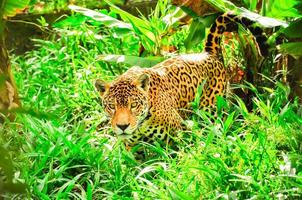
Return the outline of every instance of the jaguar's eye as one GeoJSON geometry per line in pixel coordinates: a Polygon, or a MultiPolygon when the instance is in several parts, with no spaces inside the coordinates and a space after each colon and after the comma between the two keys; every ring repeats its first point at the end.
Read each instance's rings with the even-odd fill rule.
{"type": "Polygon", "coordinates": [[[137,102],[133,102],[132,104],[131,102],[131,108],[133,108],[137,107],[137,102]]]}
{"type": "Polygon", "coordinates": [[[113,104],[110,104],[108,105],[110,109],[115,109],[115,104],[111,103],[113,104]]]}

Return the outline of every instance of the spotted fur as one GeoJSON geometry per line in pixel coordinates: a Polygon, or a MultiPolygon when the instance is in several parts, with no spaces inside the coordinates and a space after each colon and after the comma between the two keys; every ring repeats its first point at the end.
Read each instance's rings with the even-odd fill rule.
{"type": "MultiPolygon", "coordinates": [[[[111,120],[111,124],[114,131],[128,145],[133,145],[140,141],[151,142],[155,140],[160,140],[168,142],[169,136],[175,134],[176,130],[181,129],[183,120],[187,114],[186,110],[191,110],[190,103],[194,100],[198,86],[205,82],[203,89],[203,93],[200,99],[200,107],[206,109],[213,107],[216,101],[216,96],[220,96],[224,95],[227,87],[226,72],[223,62],[219,59],[220,49],[219,51],[221,35],[226,31],[236,31],[238,22],[239,23],[249,28],[256,37],[258,42],[262,42],[263,38],[262,31],[252,28],[253,22],[245,18],[240,18],[231,14],[225,14],[218,17],[210,29],[205,46],[205,52],[197,54],[182,55],[168,59],[151,68],[145,69],[134,67],[130,69],[111,83],[106,83],[98,79],[95,84],[102,98],[105,110],[111,120]]],[[[262,53],[265,53],[265,49],[260,48],[262,53]]]]}

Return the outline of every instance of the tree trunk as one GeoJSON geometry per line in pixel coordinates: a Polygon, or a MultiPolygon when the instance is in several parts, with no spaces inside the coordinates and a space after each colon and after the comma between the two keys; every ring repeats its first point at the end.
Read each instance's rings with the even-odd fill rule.
{"type": "Polygon", "coordinates": [[[11,120],[14,120],[15,116],[14,115],[11,111],[16,108],[20,107],[20,102],[18,96],[18,95],[13,77],[11,70],[9,59],[8,52],[5,45],[5,36],[4,32],[5,28],[5,24],[3,20],[1,18],[0,27],[1,31],[0,32],[0,115],[1,113],[0,119],[3,118],[3,115],[11,120]]]}

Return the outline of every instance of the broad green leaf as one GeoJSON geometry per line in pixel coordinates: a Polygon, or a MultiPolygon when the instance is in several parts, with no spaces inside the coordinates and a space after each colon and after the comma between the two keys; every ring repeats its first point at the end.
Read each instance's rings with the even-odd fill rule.
{"type": "Polygon", "coordinates": [[[287,27],[287,23],[283,21],[278,20],[273,18],[265,17],[241,7],[241,8],[235,6],[232,2],[225,0],[205,0],[208,2],[216,8],[223,12],[231,11],[238,15],[245,17],[253,21],[257,22],[262,26],[268,28],[279,26],[287,27]]]}
{"type": "Polygon", "coordinates": [[[148,38],[154,42],[156,41],[156,38],[153,32],[149,30],[151,29],[151,27],[149,21],[145,20],[143,20],[121,9],[110,2],[106,0],[104,0],[110,7],[110,9],[120,15],[121,17],[124,21],[128,21],[132,23],[132,26],[134,26],[139,30],[141,34],[143,34],[148,38]]]}
{"type": "Polygon", "coordinates": [[[302,18],[299,19],[295,21],[290,23],[288,27],[282,30],[283,33],[289,38],[302,38],[302,32],[301,34],[302,26],[302,18]]]}
{"type": "MultiPolygon", "coordinates": [[[[144,34],[139,27],[134,24],[136,23],[131,20],[133,19],[129,19],[129,21],[131,24],[133,28],[133,29],[136,34],[141,40],[142,44],[145,48],[146,49],[150,51],[155,52],[157,47],[156,46],[156,40],[155,40],[151,38],[147,36],[149,35],[144,34]]],[[[154,34],[153,36],[155,37],[154,34]]]]}
{"type": "Polygon", "coordinates": [[[301,4],[301,1],[299,0],[285,0],[287,1],[281,0],[274,0],[267,8],[266,15],[269,16],[282,19],[290,17],[301,17],[302,15],[295,7],[296,6],[299,4],[301,4]]]}
{"type": "Polygon", "coordinates": [[[163,20],[167,26],[172,26],[176,23],[181,19],[187,15],[185,11],[184,11],[179,7],[177,7],[173,13],[168,14],[163,17],[163,20]]]}
{"type": "Polygon", "coordinates": [[[235,6],[232,2],[224,0],[206,0],[206,1],[217,9],[223,12],[227,12],[228,11],[233,10],[233,11],[238,9],[239,8],[235,6]]]}
{"type": "Polygon", "coordinates": [[[111,28],[116,28],[129,30],[133,30],[131,25],[122,21],[116,19],[107,15],[103,14],[99,12],[94,11],[90,9],[85,8],[73,5],[68,5],[69,9],[74,10],[72,11],[78,12],[86,16],[90,17],[95,20],[98,21],[102,22],[105,25],[111,28]]]}
{"type": "Polygon", "coordinates": [[[250,9],[248,10],[255,10],[257,6],[258,1],[257,0],[254,0],[250,1],[250,9]]]}
{"type": "Polygon", "coordinates": [[[98,60],[107,61],[107,62],[116,63],[123,63],[132,66],[137,66],[144,67],[146,68],[151,67],[164,60],[164,58],[162,57],[154,57],[156,56],[150,57],[144,57],[144,58],[136,56],[117,55],[100,55],[98,58],[98,60]]]}
{"type": "Polygon", "coordinates": [[[234,110],[231,114],[230,113],[224,123],[224,127],[223,128],[225,132],[227,132],[231,126],[233,124],[234,120],[235,111],[234,110]]]}
{"type": "Polygon", "coordinates": [[[280,26],[285,27],[289,26],[288,25],[285,21],[279,20],[273,18],[267,17],[262,16],[256,13],[250,11],[244,8],[240,8],[238,9],[239,13],[237,13],[241,16],[245,17],[260,24],[262,26],[266,28],[270,28],[280,26]]]}
{"type": "Polygon", "coordinates": [[[288,54],[294,57],[295,58],[301,57],[302,55],[302,42],[292,42],[290,43],[285,43],[278,46],[278,47],[283,54],[288,54]]]}
{"type": "Polygon", "coordinates": [[[191,49],[196,45],[198,44],[204,39],[205,35],[205,28],[209,27],[211,23],[212,24],[213,23],[217,16],[215,13],[214,15],[210,15],[202,18],[195,18],[191,24],[190,26],[189,33],[187,37],[184,42],[185,46],[187,49],[191,49]]]}
{"type": "Polygon", "coordinates": [[[218,113],[221,113],[223,108],[227,108],[228,106],[226,101],[223,97],[219,96],[216,96],[217,102],[216,102],[218,113]]]}
{"type": "Polygon", "coordinates": [[[52,26],[57,28],[72,27],[74,28],[82,26],[85,22],[87,18],[86,16],[79,14],[80,15],[75,15],[69,16],[65,19],[59,21],[53,24],[52,26]]]}
{"type": "Polygon", "coordinates": [[[202,41],[204,39],[205,35],[205,28],[206,28],[204,24],[199,20],[198,19],[194,19],[191,24],[189,29],[189,33],[187,37],[184,42],[186,49],[190,50],[191,49],[196,45],[202,41]]]}
{"type": "MultiPolygon", "coordinates": [[[[22,10],[28,5],[29,1],[30,0],[7,0],[5,3],[3,15],[3,18],[11,17],[16,15],[16,14],[22,10]]],[[[2,4],[2,1],[1,2],[2,4]]]]}

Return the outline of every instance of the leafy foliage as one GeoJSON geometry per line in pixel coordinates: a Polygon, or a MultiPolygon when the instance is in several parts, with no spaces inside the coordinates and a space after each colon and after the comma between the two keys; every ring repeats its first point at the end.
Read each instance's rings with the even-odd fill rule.
{"type": "Polygon", "coordinates": [[[1,16],[5,18],[10,17],[11,17],[17,14],[19,10],[21,10],[26,6],[28,5],[29,1],[30,0],[4,0],[2,4],[4,3],[4,10],[0,12],[3,14],[1,16]]]}
{"type": "Polygon", "coordinates": [[[114,27],[120,29],[133,30],[133,32],[140,40],[144,48],[154,55],[159,55],[162,47],[165,36],[168,34],[178,21],[178,19],[184,16],[185,14],[182,10],[178,9],[171,9],[171,7],[166,8],[168,4],[167,0],[163,1],[159,1],[155,9],[149,19],[143,16],[140,18],[133,15],[121,9],[108,1],[105,1],[110,7],[112,11],[120,15],[123,21],[116,20],[107,16],[88,9],[73,6],[69,6],[69,8],[77,12],[80,12],[86,16],[92,17],[95,21],[101,21],[105,26],[114,27]]]}
{"type": "MultiPolygon", "coordinates": [[[[54,12],[66,12],[67,9],[68,11],[68,7],[70,4],[91,8],[103,7],[107,4],[103,1],[87,0],[83,1],[81,0],[54,0],[48,1],[50,0],[30,0],[30,2],[29,7],[27,12],[35,14],[50,14],[54,12]]],[[[112,4],[123,5],[126,1],[124,0],[111,0],[112,4]]]]}
{"type": "Polygon", "coordinates": [[[93,18],[94,20],[102,22],[102,23],[110,28],[118,28],[126,31],[133,30],[130,24],[126,23],[116,19],[116,18],[109,16],[105,14],[88,9],[77,6],[71,5],[68,7],[73,11],[81,13],[86,16],[93,18]]]}
{"type": "Polygon", "coordinates": [[[287,17],[301,17],[301,15],[302,13],[298,11],[299,10],[295,7],[302,3],[301,2],[297,0],[289,0],[285,2],[286,1],[278,0],[276,0],[272,1],[262,3],[265,4],[262,6],[267,8],[263,9],[263,14],[269,16],[273,16],[271,17],[283,19],[287,17]]]}
{"type": "Polygon", "coordinates": [[[291,42],[289,43],[281,44],[280,47],[281,52],[285,54],[288,54],[294,57],[295,58],[300,58],[298,57],[302,56],[302,52],[301,48],[302,42],[291,42]]]}

